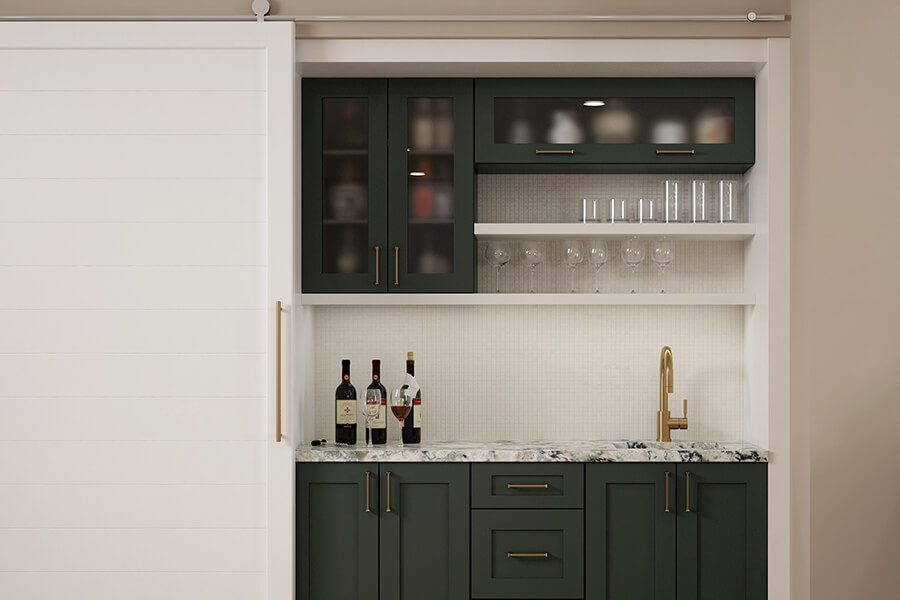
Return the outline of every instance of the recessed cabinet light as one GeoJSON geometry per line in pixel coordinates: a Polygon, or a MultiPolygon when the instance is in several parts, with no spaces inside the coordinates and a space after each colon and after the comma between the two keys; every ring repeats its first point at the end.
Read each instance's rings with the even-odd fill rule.
{"type": "Polygon", "coordinates": [[[418,171],[414,171],[409,173],[409,176],[416,177],[422,177],[426,175],[426,173],[424,172],[418,171]]]}
{"type": "Polygon", "coordinates": [[[588,107],[598,107],[605,106],[605,101],[599,100],[587,100],[583,102],[583,106],[588,107]]]}

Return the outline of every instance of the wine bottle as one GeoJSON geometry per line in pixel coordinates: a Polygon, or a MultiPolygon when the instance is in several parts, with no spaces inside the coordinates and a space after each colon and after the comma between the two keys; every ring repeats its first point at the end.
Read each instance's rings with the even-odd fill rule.
{"type": "Polygon", "coordinates": [[[337,387],[335,395],[335,439],[337,443],[348,444],[356,444],[357,434],[357,411],[358,413],[356,390],[350,382],[350,360],[342,360],[342,383],[337,387]]]}
{"type": "Polygon", "coordinates": [[[368,443],[371,430],[372,444],[385,444],[387,440],[386,425],[386,405],[387,395],[386,390],[380,380],[380,360],[372,360],[372,380],[367,389],[376,389],[380,391],[381,395],[381,405],[379,408],[378,414],[372,423],[371,428],[366,430],[366,442],[368,443]]]}
{"type": "Polygon", "coordinates": [[[415,379],[414,366],[414,352],[408,352],[407,361],[407,382],[404,386],[414,387],[415,391],[412,412],[412,419],[407,418],[404,421],[402,432],[402,439],[404,444],[416,444],[421,442],[421,392],[415,379]],[[411,379],[413,386],[409,385],[411,379]]]}

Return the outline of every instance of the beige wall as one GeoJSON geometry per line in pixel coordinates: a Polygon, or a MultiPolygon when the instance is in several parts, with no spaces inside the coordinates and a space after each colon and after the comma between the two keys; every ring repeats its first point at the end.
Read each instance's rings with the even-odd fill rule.
{"type": "Polygon", "coordinates": [[[898,297],[900,290],[900,200],[895,189],[900,158],[900,119],[897,102],[900,92],[895,60],[900,51],[900,4],[892,0],[871,0],[851,4],[837,0],[794,0],[793,60],[792,253],[792,399],[799,419],[808,414],[809,431],[811,516],[810,596],[816,600],[898,597],[896,571],[900,555],[900,449],[897,433],[900,422],[900,315],[898,297]]]}

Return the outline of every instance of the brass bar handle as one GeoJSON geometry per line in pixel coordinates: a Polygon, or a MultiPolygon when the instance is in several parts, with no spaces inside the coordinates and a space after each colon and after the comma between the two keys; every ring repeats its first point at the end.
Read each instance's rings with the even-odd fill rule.
{"type": "Polygon", "coordinates": [[[685,150],[663,150],[657,149],[656,152],[657,155],[670,154],[678,154],[695,155],[695,149],[685,150]]]}
{"type": "Polygon", "coordinates": [[[283,437],[281,429],[282,414],[281,401],[281,365],[282,361],[281,356],[281,314],[283,310],[281,301],[276,301],[276,323],[275,327],[276,347],[276,372],[275,376],[276,382],[276,428],[275,439],[276,443],[280,443],[283,437]]]}
{"type": "Polygon", "coordinates": [[[387,492],[387,503],[386,512],[391,512],[390,492],[391,472],[387,470],[386,474],[387,492]]]}
{"type": "Polygon", "coordinates": [[[548,552],[540,553],[514,553],[508,552],[506,557],[539,557],[548,558],[549,556],[548,552]]]}
{"type": "Polygon", "coordinates": [[[690,505],[690,472],[686,472],[686,507],[685,512],[691,512],[690,505]]]}
{"type": "Polygon", "coordinates": [[[670,473],[667,470],[665,473],[665,505],[664,512],[668,513],[670,512],[669,501],[669,477],[670,473]]]}
{"type": "Polygon", "coordinates": [[[399,246],[394,246],[395,254],[395,279],[394,284],[395,286],[399,285],[399,246]]]}
{"type": "Polygon", "coordinates": [[[370,505],[370,472],[366,470],[366,505],[365,512],[371,512],[370,505]]]}
{"type": "Polygon", "coordinates": [[[549,485],[547,483],[541,484],[516,484],[508,483],[507,486],[508,489],[519,488],[535,488],[548,489],[549,485]]]}
{"type": "Polygon", "coordinates": [[[569,155],[574,155],[574,149],[564,150],[544,150],[536,149],[535,152],[536,155],[564,155],[562,154],[569,155]]]}
{"type": "Polygon", "coordinates": [[[380,286],[380,247],[375,245],[375,262],[376,260],[375,269],[375,286],[380,286]]]}

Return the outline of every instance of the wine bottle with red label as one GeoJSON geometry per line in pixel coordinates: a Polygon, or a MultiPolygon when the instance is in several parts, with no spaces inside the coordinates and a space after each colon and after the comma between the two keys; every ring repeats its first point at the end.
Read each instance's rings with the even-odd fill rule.
{"type": "Polygon", "coordinates": [[[410,393],[414,395],[412,411],[412,418],[408,418],[404,420],[402,432],[402,439],[404,444],[414,444],[421,443],[421,391],[415,378],[414,365],[414,352],[408,352],[407,361],[407,374],[405,382],[402,387],[409,389],[410,393]]]}
{"type": "Polygon", "coordinates": [[[335,443],[356,445],[357,437],[357,415],[358,411],[356,390],[350,381],[350,360],[342,360],[342,383],[336,388],[335,401],[335,443]]]}
{"type": "Polygon", "coordinates": [[[366,440],[368,444],[370,432],[372,444],[385,444],[387,440],[386,425],[386,407],[387,395],[386,390],[380,380],[380,365],[381,361],[376,359],[372,361],[372,381],[366,389],[376,389],[380,391],[381,397],[381,404],[377,415],[373,421],[371,427],[366,430],[366,440]]]}

